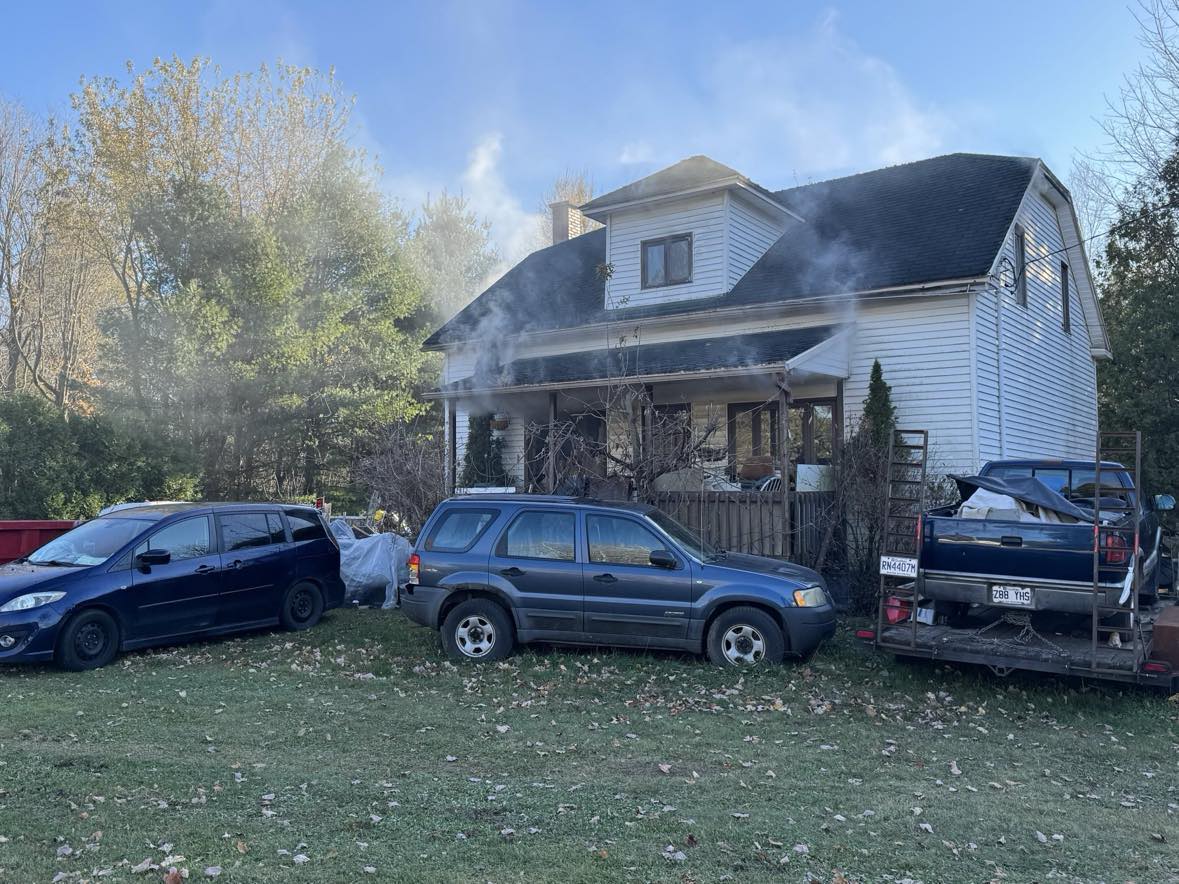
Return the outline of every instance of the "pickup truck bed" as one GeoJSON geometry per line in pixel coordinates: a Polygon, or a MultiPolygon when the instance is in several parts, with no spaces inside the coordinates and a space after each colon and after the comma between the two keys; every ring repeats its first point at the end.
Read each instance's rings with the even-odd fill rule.
{"type": "MultiPolygon", "coordinates": [[[[1092,521],[1075,521],[1082,516],[1092,517],[1094,463],[1045,461],[1041,462],[994,462],[986,465],[976,478],[959,480],[964,498],[970,495],[970,482],[1013,483],[1040,479],[1032,484],[1072,513],[1042,521],[1005,518],[959,516],[959,504],[932,510],[923,515],[918,580],[921,597],[945,603],[1085,614],[1092,612],[1094,588],[1093,557],[1095,530],[1092,521]]],[[[1130,606],[1129,578],[1136,541],[1141,565],[1139,588],[1142,598],[1154,598],[1158,584],[1158,520],[1151,506],[1134,489],[1129,474],[1118,464],[1103,462],[1101,500],[1103,523],[1117,530],[1102,529],[1097,602],[1102,607],[1130,606]]]]}

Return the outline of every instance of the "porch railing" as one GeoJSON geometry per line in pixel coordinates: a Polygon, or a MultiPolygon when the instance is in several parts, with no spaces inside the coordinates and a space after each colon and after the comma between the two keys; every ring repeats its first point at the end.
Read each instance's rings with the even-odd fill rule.
{"type": "MultiPolygon", "coordinates": [[[[786,554],[786,528],[783,516],[783,498],[781,492],[733,491],[705,491],[701,492],[661,492],[653,494],[650,502],[683,524],[700,532],[706,541],[730,551],[781,558],[786,554]]],[[[819,551],[833,500],[830,492],[800,492],[791,494],[792,560],[812,566],[819,551]]]]}

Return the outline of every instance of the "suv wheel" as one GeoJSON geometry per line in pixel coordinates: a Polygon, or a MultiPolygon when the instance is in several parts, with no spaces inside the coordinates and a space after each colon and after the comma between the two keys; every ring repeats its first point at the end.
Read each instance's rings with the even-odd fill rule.
{"type": "Polygon", "coordinates": [[[509,616],[502,606],[488,599],[477,598],[461,603],[447,615],[441,629],[443,645],[449,656],[458,661],[496,661],[504,659],[510,654],[515,643],[514,630],[509,616]]]}
{"type": "Polygon", "coordinates": [[[781,662],[785,651],[785,642],[781,629],[771,616],[762,610],[751,607],[735,607],[723,612],[711,624],[707,638],[708,657],[715,665],[728,666],[767,666],[781,662]]]}

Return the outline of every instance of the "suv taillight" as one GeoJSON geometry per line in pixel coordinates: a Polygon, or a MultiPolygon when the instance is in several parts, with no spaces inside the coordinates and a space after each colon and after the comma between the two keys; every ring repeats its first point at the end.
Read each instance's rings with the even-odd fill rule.
{"type": "Polygon", "coordinates": [[[409,557],[408,566],[410,576],[408,582],[415,584],[419,583],[420,569],[420,556],[415,552],[409,557]]]}

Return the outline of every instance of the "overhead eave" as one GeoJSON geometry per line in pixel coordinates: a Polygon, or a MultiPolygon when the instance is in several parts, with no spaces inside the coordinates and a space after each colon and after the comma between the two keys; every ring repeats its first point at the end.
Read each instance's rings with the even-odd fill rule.
{"type": "Polygon", "coordinates": [[[588,211],[582,210],[586,217],[603,222],[609,214],[628,209],[654,205],[665,202],[713,192],[730,188],[734,188],[768,210],[783,217],[789,217],[801,222],[806,220],[770,196],[764,191],[742,176],[730,176],[689,188],[685,188],[635,199],[597,205],[588,211]]]}

